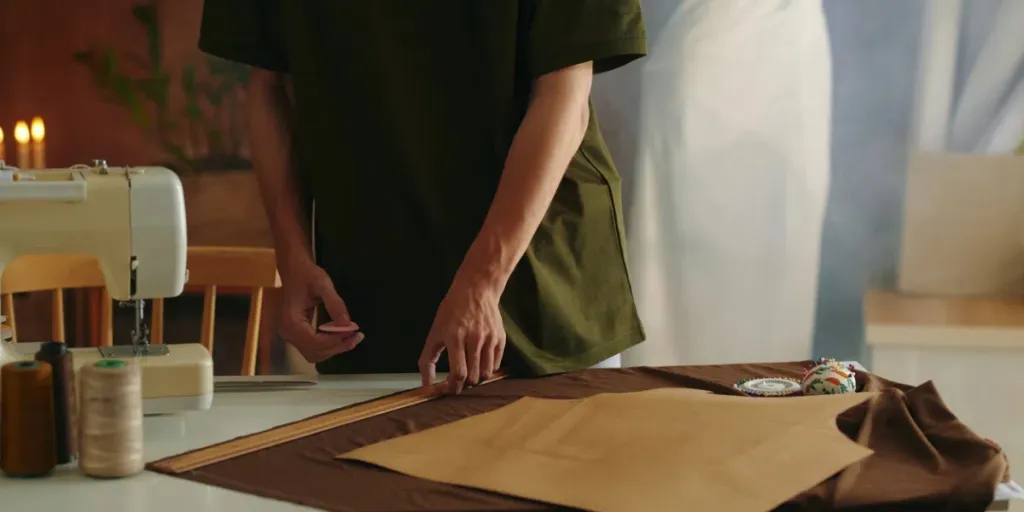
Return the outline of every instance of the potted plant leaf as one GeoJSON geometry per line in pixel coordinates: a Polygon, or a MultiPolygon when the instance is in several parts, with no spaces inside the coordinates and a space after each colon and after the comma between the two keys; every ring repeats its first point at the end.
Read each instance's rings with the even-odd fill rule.
{"type": "Polygon", "coordinates": [[[97,90],[104,100],[127,110],[135,124],[151,138],[163,154],[162,161],[144,163],[164,166],[180,174],[185,193],[191,245],[227,245],[266,246],[270,244],[269,230],[247,153],[244,95],[249,76],[249,67],[210,56],[197,56],[174,70],[165,61],[158,0],[144,0],[131,6],[132,18],[143,30],[145,41],[141,53],[131,48],[117,48],[97,42],[72,57],[88,71],[97,90]],[[224,204],[229,197],[232,204],[224,204]]]}

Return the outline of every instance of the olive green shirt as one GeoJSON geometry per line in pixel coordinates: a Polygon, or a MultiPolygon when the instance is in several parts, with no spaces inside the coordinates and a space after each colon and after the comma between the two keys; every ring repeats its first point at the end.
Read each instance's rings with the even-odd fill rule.
{"type": "MultiPolygon", "coordinates": [[[[315,203],[317,261],[328,273],[367,338],[355,349],[318,365],[323,373],[373,373],[414,372],[434,315],[489,209],[513,138],[525,114],[532,81],[541,75],[591,60],[599,74],[644,56],[647,47],[639,0],[205,0],[199,48],[211,55],[291,75],[296,105],[296,158],[307,200],[315,203]]],[[[636,311],[626,264],[619,178],[591,107],[591,123],[543,221],[503,292],[501,310],[507,335],[506,367],[536,375],[589,367],[642,341],[645,336],[636,311]]]]}

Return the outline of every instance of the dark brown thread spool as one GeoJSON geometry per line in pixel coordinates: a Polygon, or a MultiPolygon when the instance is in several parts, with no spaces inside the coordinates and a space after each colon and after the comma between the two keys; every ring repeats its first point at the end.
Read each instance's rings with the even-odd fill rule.
{"type": "Polygon", "coordinates": [[[77,414],[75,387],[75,378],[72,355],[63,342],[45,342],[35,356],[36,361],[49,363],[52,368],[52,374],[54,405],[54,414],[56,449],[56,459],[58,464],[66,464],[72,462],[77,456],[77,437],[75,433],[76,418],[77,414]]]}
{"type": "Polygon", "coordinates": [[[48,474],[56,468],[56,451],[53,402],[52,368],[47,362],[31,361],[7,363],[0,371],[0,468],[8,477],[36,477],[48,474]]]}

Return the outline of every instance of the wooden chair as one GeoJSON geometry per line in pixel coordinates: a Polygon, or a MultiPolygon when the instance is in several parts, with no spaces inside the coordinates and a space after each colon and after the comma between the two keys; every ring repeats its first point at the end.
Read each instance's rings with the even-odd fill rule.
{"type": "MultiPolygon", "coordinates": [[[[266,289],[280,288],[281,284],[277,270],[274,250],[267,248],[225,247],[190,247],[188,254],[189,279],[186,288],[203,290],[204,301],[200,342],[213,354],[216,299],[219,291],[225,293],[249,293],[251,298],[243,354],[242,375],[251,376],[255,374],[258,350],[260,346],[262,313],[266,289]]],[[[163,343],[164,299],[155,299],[153,305],[151,334],[153,343],[163,343]]],[[[269,358],[269,350],[265,350],[264,359],[269,358]]],[[[269,349],[269,342],[261,346],[265,349],[269,349]]]]}
{"type": "MultiPolygon", "coordinates": [[[[200,290],[204,293],[204,302],[200,343],[213,353],[217,291],[224,293],[243,292],[250,295],[251,299],[243,352],[242,375],[250,376],[255,374],[258,351],[263,353],[264,358],[269,357],[269,344],[260,345],[262,312],[266,288],[280,288],[274,253],[272,249],[233,247],[189,247],[188,254],[189,279],[185,291],[200,290]]],[[[12,293],[50,291],[52,295],[52,310],[51,336],[54,341],[65,341],[63,289],[104,288],[104,282],[97,262],[90,256],[68,255],[32,255],[19,258],[10,264],[2,277],[3,310],[13,331],[17,337],[17,319],[12,293]]],[[[90,305],[91,314],[99,319],[99,339],[90,345],[113,345],[113,304],[108,293],[103,289],[99,298],[90,305]]],[[[165,299],[152,300],[151,326],[151,343],[160,344],[164,341],[165,299]]]]}
{"type": "MultiPolygon", "coordinates": [[[[14,334],[14,341],[17,342],[17,318],[13,295],[19,293],[49,291],[51,295],[51,341],[65,342],[64,307],[64,289],[103,288],[105,281],[94,257],[83,255],[54,255],[46,254],[20,257],[9,264],[0,279],[0,292],[2,296],[3,313],[14,334]]],[[[112,333],[112,302],[104,287],[103,295],[107,299],[101,302],[106,306],[98,317],[103,325],[103,332],[112,333]]]]}

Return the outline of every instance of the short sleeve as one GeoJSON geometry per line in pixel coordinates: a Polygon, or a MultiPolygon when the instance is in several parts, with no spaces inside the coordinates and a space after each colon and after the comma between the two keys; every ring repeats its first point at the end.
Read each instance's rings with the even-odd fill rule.
{"type": "Polygon", "coordinates": [[[520,0],[531,4],[528,9],[527,56],[529,71],[533,78],[561,69],[593,60],[595,73],[605,72],[625,65],[647,54],[646,32],[640,0],[520,0]]]}
{"type": "Polygon", "coordinates": [[[277,10],[277,0],[204,0],[198,48],[208,54],[228,60],[276,72],[287,72],[289,66],[281,29],[280,14],[277,10]]]}

